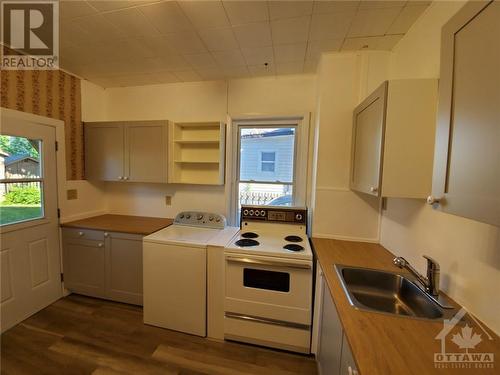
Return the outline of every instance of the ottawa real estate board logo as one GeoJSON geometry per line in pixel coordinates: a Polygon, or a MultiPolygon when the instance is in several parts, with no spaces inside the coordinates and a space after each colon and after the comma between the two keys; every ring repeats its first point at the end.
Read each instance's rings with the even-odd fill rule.
{"type": "Polygon", "coordinates": [[[1,2],[1,40],[2,44],[0,68],[7,70],[46,70],[57,69],[59,54],[59,1],[10,1],[6,0],[1,2]]]}
{"type": "Polygon", "coordinates": [[[450,319],[445,319],[443,323],[443,328],[435,338],[441,341],[441,348],[440,352],[434,353],[434,363],[436,368],[455,369],[474,369],[474,374],[480,374],[479,369],[493,369],[495,360],[494,353],[482,351],[482,342],[493,341],[494,339],[484,327],[471,314],[467,315],[474,320],[476,324],[463,323],[462,320],[466,314],[466,310],[462,308],[450,319]],[[452,351],[448,351],[451,346],[452,351]]]}

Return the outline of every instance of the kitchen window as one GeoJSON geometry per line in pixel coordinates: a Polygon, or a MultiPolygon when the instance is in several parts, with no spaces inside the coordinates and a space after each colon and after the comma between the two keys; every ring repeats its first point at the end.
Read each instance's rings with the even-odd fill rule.
{"type": "Polygon", "coordinates": [[[232,217],[236,225],[239,220],[239,213],[241,205],[261,205],[284,206],[305,205],[305,191],[307,168],[307,145],[308,125],[303,118],[293,118],[291,119],[256,119],[234,120],[234,149],[233,158],[236,162],[234,169],[233,187],[232,217]]]}

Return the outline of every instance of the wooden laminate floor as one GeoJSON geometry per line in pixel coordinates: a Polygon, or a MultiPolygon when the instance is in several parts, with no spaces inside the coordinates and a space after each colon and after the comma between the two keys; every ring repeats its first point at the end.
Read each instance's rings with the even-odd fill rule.
{"type": "Polygon", "coordinates": [[[90,374],[94,375],[137,374],[208,374],[241,375],[246,374],[273,375],[316,374],[316,364],[312,357],[304,356],[231,342],[219,342],[142,324],[142,308],[134,306],[85,297],[73,294],[56,302],[4,333],[1,338],[1,374],[90,374]]]}

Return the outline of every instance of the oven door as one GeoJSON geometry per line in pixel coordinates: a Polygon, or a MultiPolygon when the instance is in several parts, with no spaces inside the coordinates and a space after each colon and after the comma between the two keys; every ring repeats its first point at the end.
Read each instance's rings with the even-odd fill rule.
{"type": "Polygon", "coordinates": [[[244,316],[263,318],[272,320],[292,322],[303,325],[310,325],[311,319],[312,275],[312,261],[238,254],[226,254],[226,278],[225,309],[226,313],[244,316]]]}

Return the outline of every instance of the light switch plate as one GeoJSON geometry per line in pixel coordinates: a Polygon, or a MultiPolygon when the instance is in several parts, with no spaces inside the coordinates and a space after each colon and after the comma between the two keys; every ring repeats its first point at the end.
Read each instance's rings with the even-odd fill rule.
{"type": "Polygon", "coordinates": [[[78,193],[77,189],[68,189],[67,192],[67,199],[69,200],[73,200],[78,199],[78,193]]]}

